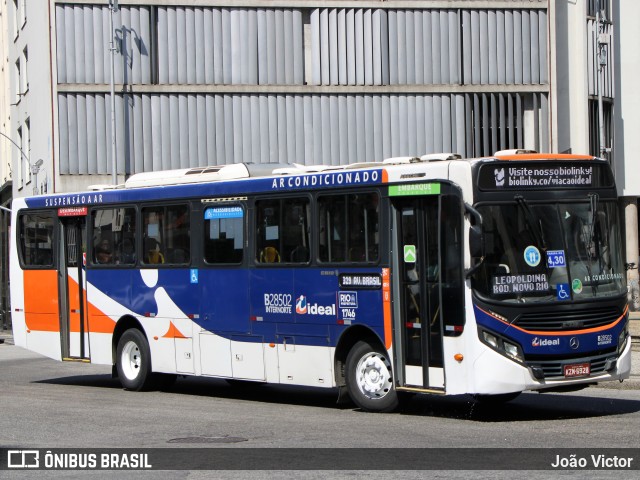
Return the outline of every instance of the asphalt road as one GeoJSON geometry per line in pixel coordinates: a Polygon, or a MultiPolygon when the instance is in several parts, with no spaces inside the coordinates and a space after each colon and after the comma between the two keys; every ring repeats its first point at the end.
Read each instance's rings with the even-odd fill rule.
{"type": "MultiPolygon", "coordinates": [[[[623,387],[638,387],[640,377],[611,388],[592,387],[579,392],[563,394],[526,393],[510,403],[496,407],[476,403],[468,396],[443,397],[415,396],[396,414],[373,414],[360,411],[347,401],[340,401],[335,390],[256,385],[233,386],[222,380],[195,378],[180,379],[169,391],[136,393],[122,390],[118,381],[111,378],[110,367],[76,363],[59,363],[6,343],[0,346],[0,448],[76,449],[83,448],[209,448],[303,448],[314,449],[367,448],[440,448],[458,449],[483,447],[502,449],[525,448],[566,448],[619,449],[640,447],[640,389],[623,387]]],[[[214,473],[200,471],[144,472],[117,472],[117,478],[358,478],[384,472],[343,471],[338,456],[336,471],[311,470],[299,471],[219,471],[214,473]]],[[[458,470],[431,472],[411,471],[410,460],[401,478],[469,478],[468,472],[458,470]]],[[[638,478],[630,472],[595,471],[563,472],[564,476],[582,478],[638,478]]],[[[109,472],[67,472],[37,472],[55,478],[76,478],[112,476],[109,472]]],[[[513,472],[477,471],[473,478],[512,478],[513,472]]],[[[531,478],[555,478],[558,472],[534,471],[526,474],[531,478]]],[[[20,472],[0,472],[6,478],[27,478],[20,472]]],[[[404,470],[396,458],[388,458],[394,469],[404,470]]]]}

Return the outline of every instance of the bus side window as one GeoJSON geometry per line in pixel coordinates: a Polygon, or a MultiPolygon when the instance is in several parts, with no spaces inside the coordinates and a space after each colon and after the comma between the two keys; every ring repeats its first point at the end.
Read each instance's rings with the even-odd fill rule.
{"type": "Polygon", "coordinates": [[[379,224],[378,193],[364,193],[341,195],[322,196],[318,198],[319,214],[319,222],[318,226],[320,251],[319,256],[321,262],[342,262],[365,263],[376,262],[378,258],[379,237],[378,228],[379,224]]]}
{"type": "Polygon", "coordinates": [[[124,207],[120,208],[102,208],[94,209],[91,213],[92,239],[92,246],[93,252],[92,263],[102,265],[130,265],[135,264],[135,244],[133,240],[136,229],[136,210],[132,207],[124,207]]]}
{"type": "Polygon", "coordinates": [[[185,205],[160,206],[142,208],[143,232],[143,263],[153,265],[163,264],[170,265],[185,265],[190,263],[190,220],[189,207],[185,205]]]}
{"type": "Polygon", "coordinates": [[[260,200],[256,202],[256,262],[264,264],[279,263],[307,263],[309,259],[309,226],[310,206],[308,198],[291,198],[271,200],[260,200]]]}
{"type": "Polygon", "coordinates": [[[229,206],[211,207],[204,210],[204,259],[207,264],[241,264],[243,259],[244,235],[244,211],[242,207],[238,205],[229,206]]]}
{"type": "Polygon", "coordinates": [[[22,259],[26,267],[49,268],[53,266],[53,242],[54,220],[51,215],[35,213],[27,213],[19,216],[19,247],[22,259]]]}

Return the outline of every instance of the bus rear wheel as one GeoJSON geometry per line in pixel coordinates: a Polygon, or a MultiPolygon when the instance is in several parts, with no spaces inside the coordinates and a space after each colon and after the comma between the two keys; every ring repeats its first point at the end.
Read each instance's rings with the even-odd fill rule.
{"type": "Polygon", "coordinates": [[[139,329],[128,329],[122,336],[118,342],[116,364],[118,376],[124,389],[135,391],[141,391],[146,389],[150,386],[151,380],[151,365],[150,350],[145,337],[139,329]]]}
{"type": "Polygon", "coordinates": [[[395,410],[399,403],[397,392],[393,386],[393,381],[391,365],[386,352],[380,348],[363,341],[359,341],[352,348],[347,357],[345,374],[348,393],[356,405],[364,410],[374,412],[389,412],[395,410]]]}

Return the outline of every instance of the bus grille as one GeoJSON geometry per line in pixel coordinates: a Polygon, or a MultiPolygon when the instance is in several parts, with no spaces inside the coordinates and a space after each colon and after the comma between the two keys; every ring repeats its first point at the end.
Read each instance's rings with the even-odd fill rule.
{"type": "Polygon", "coordinates": [[[513,324],[525,330],[557,332],[562,331],[581,330],[599,327],[613,323],[621,316],[622,312],[617,307],[608,307],[606,308],[596,308],[588,310],[575,312],[570,311],[564,312],[551,312],[525,313],[516,318],[513,324]]]}
{"type": "Polygon", "coordinates": [[[594,355],[582,357],[573,357],[560,360],[556,358],[552,360],[545,360],[531,359],[529,355],[525,357],[525,362],[528,367],[537,367],[543,370],[545,378],[550,379],[557,377],[564,378],[564,365],[583,363],[590,363],[591,376],[605,372],[605,364],[608,359],[617,359],[616,349],[612,348],[594,355]]]}

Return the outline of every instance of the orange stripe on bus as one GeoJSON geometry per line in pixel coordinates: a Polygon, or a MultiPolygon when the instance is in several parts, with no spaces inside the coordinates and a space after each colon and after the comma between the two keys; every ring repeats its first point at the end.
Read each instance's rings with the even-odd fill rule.
{"type": "Polygon", "coordinates": [[[504,321],[489,312],[484,310],[482,308],[475,306],[481,311],[504,324],[508,326],[529,334],[552,336],[564,336],[598,332],[606,330],[616,325],[623,319],[624,319],[628,311],[628,304],[624,310],[621,316],[611,323],[604,326],[581,330],[561,331],[537,331],[524,329],[504,321]]]}
{"type": "Polygon", "coordinates": [[[113,333],[116,323],[112,319],[90,302],[87,302],[88,307],[89,329],[92,333],[113,333]]]}
{"type": "Polygon", "coordinates": [[[46,331],[56,332],[60,331],[59,316],[57,271],[53,270],[24,270],[23,275],[25,324],[27,330],[46,331]]]}
{"type": "MultiPolygon", "coordinates": [[[[115,326],[115,322],[103,312],[92,304],[87,301],[87,291],[83,290],[84,299],[83,300],[87,306],[87,310],[85,313],[84,332],[99,333],[113,333],[115,326]]],[[[80,304],[78,292],[78,284],[73,278],[68,277],[70,320],[70,332],[80,332],[80,304]]]]}
{"type": "Polygon", "coordinates": [[[502,160],[518,161],[521,160],[525,161],[528,160],[594,160],[595,157],[591,156],[582,155],[574,154],[560,154],[539,153],[535,154],[526,154],[504,155],[497,155],[495,158],[502,160]]]}
{"type": "Polygon", "coordinates": [[[163,338],[188,338],[180,332],[173,322],[170,321],[170,325],[168,330],[163,336],[163,338]]]}
{"type": "Polygon", "coordinates": [[[385,346],[388,351],[392,345],[391,304],[390,287],[390,272],[389,268],[382,268],[382,284],[383,306],[385,346]]]}
{"type": "MultiPolygon", "coordinates": [[[[68,289],[69,327],[69,332],[80,332],[80,306],[81,306],[78,288],[78,283],[70,276],[67,277],[68,289]]],[[[86,318],[83,331],[88,333],[86,318]]]]}

